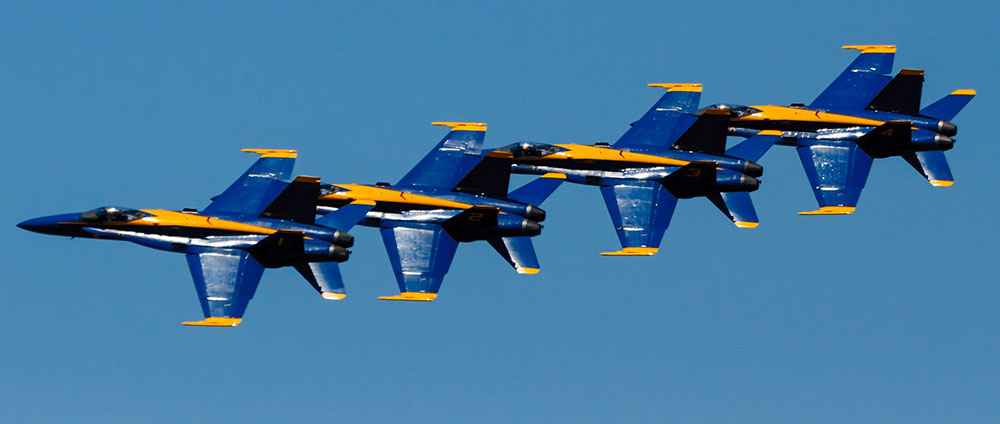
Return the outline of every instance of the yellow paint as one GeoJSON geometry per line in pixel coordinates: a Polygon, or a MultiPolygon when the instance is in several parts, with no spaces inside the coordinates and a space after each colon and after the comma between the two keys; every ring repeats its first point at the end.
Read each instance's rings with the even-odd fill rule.
{"type": "Polygon", "coordinates": [[[846,45],[841,47],[844,49],[850,49],[861,50],[862,54],[871,53],[896,53],[896,45],[846,45]]]}
{"type": "Polygon", "coordinates": [[[275,149],[242,149],[243,152],[253,153],[257,153],[263,155],[260,157],[265,158],[273,157],[282,158],[297,158],[297,150],[275,149]]]}
{"type": "Polygon", "coordinates": [[[955,181],[943,180],[929,180],[929,182],[932,186],[939,187],[949,187],[953,185],[955,181]]]}
{"type": "Polygon", "coordinates": [[[654,87],[667,88],[669,92],[702,92],[702,84],[698,83],[691,84],[681,83],[651,83],[646,85],[650,87],[654,87]]]}
{"type": "Polygon", "coordinates": [[[434,301],[437,296],[437,293],[409,292],[403,292],[399,295],[395,296],[385,296],[377,298],[380,300],[405,301],[422,301],[427,302],[434,301]]]}
{"type": "Polygon", "coordinates": [[[768,105],[763,106],[752,106],[753,108],[760,109],[761,112],[747,115],[733,120],[735,122],[789,121],[806,122],[812,122],[876,127],[882,125],[884,121],[875,120],[846,115],[837,114],[807,109],[768,105]]]}
{"type": "Polygon", "coordinates": [[[321,293],[322,298],[329,300],[341,300],[345,298],[346,298],[346,294],[338,293],[321,293]]]}
{"type": "Polygon", "coordinates": [[[549,179],[559,179],[563,180],[567,179],[567,178],[566,174],[560,173],[549,172],[549,173],[542,174],[540,178],[549,179]]]}
{"type": "Polygon", "coordinates": [[[349,200],[353,202],[367,202],[362,204],[369,204],[381,202],[419,205],[455,209],[467,209],[473,206],[469,204],[409,193],[387,188],[354,184],[337,184],[336,187],[348,190],[334,193],[320,197],[320,200],[349,200]]]}
{"type": "Polygon", "coordinates": [[[242,319],[240,318],[216,317],[208,317],[201,321],[182,322],[182,325],[189,326],[199,326],[222,327],[237,327],[240,323],[242,319]]]}
{"type": "Polygon", "coordinates": [[[539,268],[518,267],[514,268],[516,269],[517,273],[521,274],[532,275],[536,274],[540,272],[539,268]]]}
{"type": "Polygon", "coordinates": [[[855,211],[856,207],[842,206],[824,206],[819,209],[814,211],[803,212],[799,212],[798,215],[850,215],[855,211]]]}
{"type": "Polygon", "coordinates": [[[976,91],[972,89],[958,89],[949,94],[952,95],[965,95],[972,96],[976,95],[976,91]]]}
{"type": "Polygon", "coordinates": [[[452,127],[451,131],[487,131],[487,123],[463,122],[432,122],[432,125],[452,127]]]}
{"type": "Polygon", "coordinates": [[[764,136],[782,136],[782,131],[774,130],[764,130],[759,132],[758,131],[757,135],[764,136]]]}
{"type": "Polygon", "coordinates": [[[703,109],[702,114],[709,115],[730,115],[731,111],[727,109],[715,108],[714,108],[703,109]]]}
{"type": "Polygon", "coordinates": [[[739,228],[755,228],[759,226],[759,222],[752,222],[738,221],[734,221],[735,225],[739,228]]]}
{"type": "Polygon", "coordinates": [[[360,205],[375,206],[376,204],[377,203],[371,200],[356,200],[352,202],[349,204],[356,205],[360,205]]]}
{"type": "Polygon", "coordinates": [[[603,256],[653,256],[658,252],[658,248],[642,247],[626,247],[619,251],[613,252],[604,252],[600,254],[603,256]]]}
{"type": "Polygon", "coordinates": [[[141,211],[153,215],[137,220],[130,221],[126,223],[108,223],[112,226],[116,225],[143,226],[173,226],[195,228],[201,228],[223,230],[241,232],[255,234],[271,234],[276,232],[277,230],[269,228],[235,222],[222,219],[198,215],[158,209],[144,209],[141,211]]]}

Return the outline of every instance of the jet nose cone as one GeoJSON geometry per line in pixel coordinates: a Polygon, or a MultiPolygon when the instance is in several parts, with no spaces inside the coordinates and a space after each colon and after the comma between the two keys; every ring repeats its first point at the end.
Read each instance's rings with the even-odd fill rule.
{"type": "Polygon", "coordinates": [[[27,220],[17,224],[22,229],[38,233],[54,235],[59,235],[76,236],[75,232],[60,223],[75,221],[76,214],[65,214],[63,215],[58,215],[41,217],[27,220]]]}
{"type": "Polygon", "coordinates": [[[46,217],[41,218],[37,218],[26,220],[17,224],[18,227],[28,231],[39,232],[44,232],[43,229],[47,227],[51,226],[51,221],[46,217]]]}

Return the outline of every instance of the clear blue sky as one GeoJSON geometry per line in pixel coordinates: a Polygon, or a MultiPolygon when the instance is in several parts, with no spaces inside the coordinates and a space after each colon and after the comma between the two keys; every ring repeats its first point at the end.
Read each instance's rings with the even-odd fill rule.
{"type": "Polygon", "coordinates": [[[277,421],[416,422],[993,422],[1000,420],[1000,284],[998,258],[995,109],[997,102],[997,9],[981,2],[729,2],[616,4],[568,2],[313,3],[199,2],[126,4],[91,2],[5,4],[0,9],[0,138],[3,142],[1,234],[6,243],[0,304],[0,422],[273,422],[277,421]],[[653,258],[608,258],[597,254],[619,246],[597,189],[563,186],[544,206],[550,217],[536,243],[543,269],[537,276],[519,276],[484,243],[462,245],[435,304],[400,304],[375,300],[398,290],[376,229],[356,228],[357,246],[343,270],[350,296],[343,302],[324,302],[292,269],[268,270],[240,328],[232,331],[181,327],[201,314],[183,257],[119,242],[71,240],[28,233],[13,226],[22,219],[110,204],[146,208],[204,207],[252,162],[244,147],[299,148],[297,172],[341,183],[395,182],[443,135],[435,120],[489,122],[489,147],[521,141],[589,143],[615,139],[662,93],[649,82],[704,82],[703,103],[785,104],[812,100],[856,55],[841,44],[897,44],[896,68],[925,68],[924,104],[961,87],[980,93],[958,117],[958,144],[948,155],[957,181],[951,189],[932,188],[899,158],[877,161],[854,217],[801,217],[794,214],[816,206],[793,149],[777,148],[764,158],[764,185],[754,196],[762,223],[756,230],[738,230],[704,199],[681,201],[659,255],[653,258]]]}

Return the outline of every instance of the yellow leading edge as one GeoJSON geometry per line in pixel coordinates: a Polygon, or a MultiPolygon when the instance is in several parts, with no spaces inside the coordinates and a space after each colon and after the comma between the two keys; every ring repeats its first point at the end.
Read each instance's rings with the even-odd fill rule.
{"type": "Polygon", "coordinates": [[[658,252],[658,248],[644,247],[625,247],[621,251],[609,252],[604,252],[600,254],[603,256],[654,256],[658,252]]]}
{"type": "Polygon", "coordinates": [[[514,268],[518,274],[532,275],[536,274],[540,272],[540,268],[519,267],[514,268]]]}
{"type": "Polygon", "coordinates": [[[871,53],[896,53],[896,45],[846,45],[841,47],[844,49],[850,49],[861,50],[862,54],[871,53]]]}
{"type": "Polygon", "coordinates": [[[646,86],[653,87],[667,88],[669,92],[703,92],[702,84],[698,83],[651,83],[646,86]]]}
{"type": "Polygon", "coordinates": [[[463,122],[431,122],[432,125],[452,127],[451,131],[487,131],[487,123],[463,122]]]}
{"type": "Polygon", "coordinates": [[[237,327],[242,319],[240,318],[216,317],[208,317],[201,321],[182,322],[182,325],[189,326],[199,326],[222,327],[237,327]]]}
{"type": "Polygon", "coordinates": [[[958,89],[949,94],[952,95],[967,95],[972,96],[976,95],[976,91],[972,89],[958,89]]]}
{"type": "Polygon", "coordinates": [[[437,293],[408,292],[407,292],[403,292],[398,295],[394,296],[385,296],[377,298],[380,300],[403,301],[422,301],[427,302],[434,301],[437,296],[437,293]]]}
{"type": "Polygon", "coordinates": [[[241,152],[256,153],[261,154],[263,158],[273,157],[282,158],[297,158],[297,150],[279,149],[242,149],[241,152]]]}
{"type": "Polygon", "coordinates": [[[739,228],[755,228],[759,226],[759,222],[751,222],[737,221],[733,223],[739,228]]]}
{"type": "Polygon", "coordinates": [[[341,300],[345,298],[346,298],[346,294],[338,293],[323,293],[321,294],[322,298],[329,300],[341,300]]]}
{"type": "Polygon", "coordinates": [[[929,180],[929,182],[932,186],[939,187],[949,187],[953,185],[955,181],[943,180],[929,180]]]}
{"type": "Polygon", "coordinates": [[[819,209],[814,211],[800,212],[799,211],[798,215],[851,215],[855,211],[856,207],[840,206],[824,206],[819,209]]]}

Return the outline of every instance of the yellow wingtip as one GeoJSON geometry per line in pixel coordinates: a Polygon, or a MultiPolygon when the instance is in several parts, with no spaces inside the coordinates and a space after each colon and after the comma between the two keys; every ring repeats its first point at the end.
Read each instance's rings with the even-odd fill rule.
{"type": "Polygon", "coordinates": [[[962,95],[973,96],[977,94],[975,89],[958,89],[949,94],[952,95],[962,95]]]}
{"type": "Polygon", "coordinates": [[[759,226],[759,222],[753,222],[735,221],[734,224],[739,228],[755,228],[759,226]]]}
{"type": "Polygon", "coordinates": [[[563,180],[567,179],[567,175],[563,173],[550,172],[544,174],[540,176],[540,178],[547,179],[559,179],[563,180]]]}
{"type": "Polygon", "coordinates": [[[394,296],[387,296],[379,297],[378,300],[403,301],[419,301],[428,302],[433,301],[437,298],[437,293],[408,292],[403,292],[398,295],[394,296]]]}
{"type": "Polygon", "coordinates": [[[451,127],[451,131],[487,131],[487,123],[467,122],[432,122],[431,125],[451,127]]]}
{"type": "Polygon", "coordinates": [[[939,187],[949,187],[953,185],[955,181],[943,180],[929,180],[929,182],[932,186],[939,187]]]}
{"type": "Polygon", "coordinates": [[[841,47],[844,49],[850,49],[861,50],[861,54],[874,53],[896,53],[896,45],[846,45],[841,47]]]}
{"type": "Polygon", "coordinates": [[[297,150],[279,149],[247,149],[242,149],[241,152],[255,153],[260,154],[262,158],[276,157],[281,158],[297,158],[297,150]]]}
{"type": "Polygon", "coordinates": [[[619,251],[609,252],[604,252],[600,254],[603,256],[654,256],[658,252],[658,248],[644,247],[626,247],[619,251]]]}
{"type": "Polygon", "coordinates": [[[669,92],[702,92],[702,84],[698,83],[651,83],[646,86],[653,87],[667,88],[669,92]]]}
{"type": "Polygon", "coordinates": [[[763,130],[759,132],[758,131],[757,135],[766,136],[782,136],[782,131],[776,130],[763,130]]]}
{"type": "Polygon", "coordinates": [[[851,215],[855,211],[856,207],[842,206],[824,206],[819,209],[814,211],[809,211],[799,212],[798,215],[851,215]]]}
{"type": "Polygon", "coordinates": [[[216,317],[208,317],[201,321],[182,322],[182,325],[189,326],[198,326],[221,327],[237,327],[242,319],[240,318],[216,317]]]}
{"type": "Polygon", "coordinates": [[[532,275],[536,274],[540,272],[540,269],[538,268],[520,267],[516,267],[515,270],[516,270],[518,274],[532,275]]]}
{"type": "Polygon", "coordinates": [[[335,293],[330,292],[326,293],[321,293],[322,298],[329,300],[341,300],[345,298],[346,298],[346,294],[340,293],[335,293]]]}

